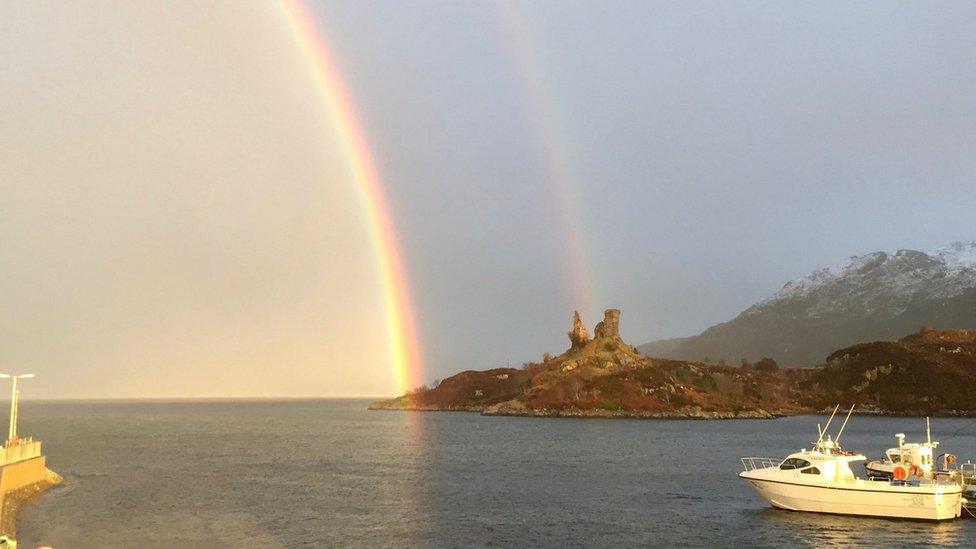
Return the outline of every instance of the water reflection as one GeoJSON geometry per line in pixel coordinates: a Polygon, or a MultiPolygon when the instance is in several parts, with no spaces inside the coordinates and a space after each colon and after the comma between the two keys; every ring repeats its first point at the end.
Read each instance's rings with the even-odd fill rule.
{"type": "Polygon", "coordinates": [[[963,543],[966,538],[966,525],[960,520],[955,521],[933,522],[796,512],[767,507],[757,512],[755,518],[766,524],[770,531],[782,532],[783,543],[791,546],[846,547],[863,544],[871,546],[887,545],[938,546],[954,546],[963,543]]]}

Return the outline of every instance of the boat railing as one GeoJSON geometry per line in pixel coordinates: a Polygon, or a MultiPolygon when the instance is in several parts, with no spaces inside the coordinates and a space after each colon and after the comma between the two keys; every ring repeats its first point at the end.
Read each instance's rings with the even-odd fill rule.
{"type": "Polygon", "coordinates": [[[744,457],[740,459],[743,465],[744,471],[752,471],[752,470],[769,468],[778,466],[781,460],[776,458],[762,457],[744,457]]]}
{"type": "Polygon", "coordinates": [[[965,463],[958,464],[958,469],[960,473],[960,481],[964,484],[971,484],[976,478],[976,463],[972,463],[970,460],[965,463]]]}

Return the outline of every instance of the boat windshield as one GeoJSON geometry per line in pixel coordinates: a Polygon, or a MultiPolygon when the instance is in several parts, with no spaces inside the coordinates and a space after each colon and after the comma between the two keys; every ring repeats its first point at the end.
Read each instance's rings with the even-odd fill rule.
{"type": "Polygon", "coordinates": [[[808,467],[812,464],[805,460],[798,458],[788,458],[780,464],[779,469],[784,470],[800,469],[808,467]]]}

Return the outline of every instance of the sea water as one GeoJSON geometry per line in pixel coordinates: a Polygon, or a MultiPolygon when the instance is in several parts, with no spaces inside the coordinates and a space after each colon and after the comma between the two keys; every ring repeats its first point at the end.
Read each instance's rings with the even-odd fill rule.
{"type": "MultiPolygon", "coordinates": [[[[976,519],[931,523],[797,513],[773,509],[738,477],[741,456],[782,456],[812,444],[820,417],[722,421],[565,419],[485,417],[472,413],[369,412],[365,400],[204,401],[200,402],[22,402],[20,431],[42,438],[50,467],[65,476],[65,483],[23,507],[18,518],[21,547],[167,547],[600,546],[776,547],[976,545],[976,519]]],[[[896,443],[894,433],[905,432],[910,443],[924,437],[924,418],[854,417],[840,440],[847,447],[875,457],[896,443]]],[[[973,419],[934,418],[931,427],[943,450],[976,460],[976,424],[973,419]]]]}

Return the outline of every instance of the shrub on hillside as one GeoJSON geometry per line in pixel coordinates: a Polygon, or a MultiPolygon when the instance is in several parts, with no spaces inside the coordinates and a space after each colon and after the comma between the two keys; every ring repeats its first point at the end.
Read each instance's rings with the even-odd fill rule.
{"type": "Polygon", "coordinates": [[[764,357],[754,364],[754,368],[759,371],[770,372],[774,372],[779,370],[779,366],[773,358],[764,357]]]}

